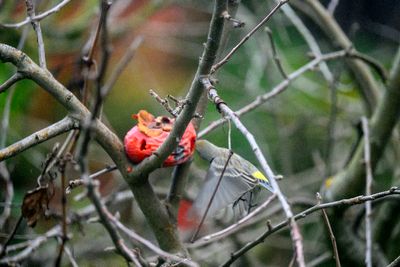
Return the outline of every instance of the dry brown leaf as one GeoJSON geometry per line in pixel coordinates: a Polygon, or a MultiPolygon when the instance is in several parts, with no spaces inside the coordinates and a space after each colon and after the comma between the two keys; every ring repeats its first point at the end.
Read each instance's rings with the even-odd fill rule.
{"type": "Polygon", "coordinates": [[[160,116],[156,118],[150,113],[145,110],[140,110],[139,113],[133,115],[133,118],[138,120],[138,124],[137,124],[139,131],[150,137],[155,137],[160,136],[163,132],[167,132],[171,131],[174,121],[174,119],[166,117],[167,116],[160,116]]]}
{"type": "Polygon", "coordinates": [[[45,215],[45,213],[48,208],[48,204],[52,196],[49,189],[49,186],[42,186],[27,192],[24,197],[21,209],[22,211],[22,216],[27,219],[27,223],[29,227],[34,227],[36,223],[41,217],[45,215]]]}

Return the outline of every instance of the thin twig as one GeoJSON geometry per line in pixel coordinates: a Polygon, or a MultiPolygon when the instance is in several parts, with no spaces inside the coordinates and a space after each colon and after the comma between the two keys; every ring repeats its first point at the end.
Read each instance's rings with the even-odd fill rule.
{"type": "Polygon", "coordinates": [[[142,237],[132,230],[128,228],[118,220],[110,213],[107,214],[111,222],[115,224],[117,228],[121,230],[124,233],[135,241],[145,246],[152,251],[165,259],[169,259],[175,261],[180,264],[184,264],[185,265],[194,267],[198,266],[197,264],[189,259],[185,258],[182,258],[173,254],[167,252],[159,248],[152,243],[148,240],[142,237]]]}
{"type": "MultiPolygon", "coordinates": [[[[80,158],[79,163],[81,168],[82,174],[82,178],[86,185],[87,191],[87,195],[94,205],[102,223],[109,234],[116,248],[126,260],[134,262],[137,264],[138,260],[136,254],[135,256],[130,249],[126,247],[123,240],[115,227],[108,218],[110,216],[106,215],[109,213],[107,209],[101,201],[97,188],[92,179],[89,177],[87,167],[87,160],[85,154],[80,154],[80,158]]],[[[84,148],[79,151],[85,152],[88,150],[84,148]]],[[[137,265],[141,267],[141,264],[137,265]]]]}
{"type": "Polygon", "coordinates": [[[94,58],[94,54],[95,50],[100,34],[102,26],[103,21],[106,17],[103,15],[104,11],[108,12],[108,9],[104,10],[101,7],[101,12],[100,17],[95,29],[91,33],[89,38],[83,49],[83,54],[81,59],[84,65],[82,70],[84,78],[83,77],[82,96],[82,103],[86,106],[88,101],[89,95],[89,80],[91,72],[92,67],[96,65],[94,58]],[[87,52],[86,50],[87,47],[87,52]]]}
{"type": "Polygon", "coordinates": [[[340,0],[331,0],[328,5],[327,9],[329,13],[333,16],[334,12],[335,12],[336,8],[338,5],[340,0]]]}
{"type": "Polygon", "coordinates": [[[232,49],[222,60],[215,64],[213,66],[210,73],[212,74],[216,71],[223,65],[227,62],[228,62],[231,57],[255,32],[266,23],[279,8],[283,5],[289,1],[287,0],[280,0],[277,4],[261,21],[232,49]]]}
{"type": "MultiPolygon", "coordinates": [[[[184,191],[189,176],[188,173],[192,162],[188,161],[184,163],[176,166],[172,174],[172,180],[169,193],[167,199],[167,203],[169,207],[169,212],[173,218],[177,217],[180,201],[184,191]]],[[[216,52],[213,59],[209,58],[209,62],[218,60],[227,43],[232,29],[238,21],[231,23],[233,24],[225,23],[223,25],[223,30],[220,37],[217,39],[220,39],[219,46],[216,52]]],[[[194,118],[192,121],[196,132],[198,132],[208,101],[206,97],[206,92],[203,91],[202,93],[194,114],[194,118]]],[[[216,12],[222,11],[222,14],[228,14],[231,18],[236,16],[239,5],[239,1],[233,0],[235,1],[228,1],[227,5],[222,1],[218,4],[226,8],[225,10],[221,9],[215,9],[214,14],[218,15],[216,12]]],[[[169,98],[177,104],[179,103],[179,99],[175,99],[170,96],[169,98]]],[[[202,87],[197,78],[195,77],[196,86],[202,87]]],[[[206,73],[206,69],[202,69],[201,72],[206,73]]],[[[197,73],[200,73],[200,68],[199,68],[197,73]]],[[[212,46],[208,45],[209,49],[212,46]]],[[[216,23],[213,27],[217,26],[216,23]]]]}
{"type": "Polygon", "coordinates": [[[4,195],[4,199],[5,205],[4,205],[2,213],[0,215],[0,229],[3,229],[4,224],[6,223],[11,214],[11,205],[14,195],[14,189],[10,174],[4,161],[0,163],[0,180],[3,180],[4,186],[1,187],[5,190],[4,195]]]}
{"type": "Polygon", "coordinates": [[[331,260],[332,256],[331,252],[328,251],[320,255],[313,259],[314,260],[309,261],[307,266],[310,267],[321,266],[321,264],[331,260]]]}
{"type": "MultiPolygon", "coordinates": [[[[326,209],[321,209],[322,214],[323,216],[324,222],[328,230],[330,239],[332,244],[332,246],[334,253],[334,258],[336,263],[336,267],[341,267],[341,265],[338,251],[336,241],[331,225],[329,221],[329,218],[325,210],[326,209]]],[[[317,200],[318,204],[321,204],[322,202],[322,198],[320,194],[318,192],[317,194],[317,200]]]]}
{"type": "Polygon", "coordinates": [[[111,89],[115,84],[118,78],[131,60],[134,57],[135,53],[140,46],[143,42],[143,38],[142,36],[138,36],[133,40],[120,60],[116,65],[110,76],[107,81],[102,88],[102,97],[105,98],[108,94],[111,89]]]}
{"type": "MultiPolygon", "coordinates": [[[[334,52],[319,56],[290,74],[289,74],[287,79],[284,80],[267,93],[263,95],[259,96],[253,101],[240,109],[234,114],[238,117],[251,111],[263,104],[274,97],[286,90],[292,81],[308,71],[313,70],[313,68],[321,63],[321,62],[335,59],[345,57],[347,54],[347,52],[343,50],[334,52]]],[[[221,125],[227,121],[227,118],[223,118],[210,123],[206,128],[199,132],[198,137],[200,138],[207,134],[221,125]]]]}
{"type": "Polygon", "coordinates": [[[23,219],[23,217],[24,216],[20,215],[18,220],[14,227],[12,232],[9,235],[4,243],[4,244],[0,253],[0,258],[2,258],[7,252],[7,247],[13,239],[23,219]]]}
{"type": "Polygon", "coordinates": [[[302,237],[299,228],[297,224],[293,218],[293,214],[291,208],[282,192],[281,191],[279,186],[275,179],[275,175],[272,170],[269,166],[256,141],[254,137],[241,122],[235,114],[224,102],[219,96],[215,87],[213,86],[208,78],[202,78],[201,80],[208,93],[209,99],[216,105],[218,110],[225,116],[228,116],[239,130],[245,137],[251,146],[253,151],[257,158],[264,172],[267,176],[275,193],[276,193],[291,227],[291,234],[297,256],[297,262],[300,267],[305,266],[303,251],[302,237]]]}
{"type": "Polygon", "coordinates": [[[237,231],[235,230],[240,227],[246,223],[268,207],[271,202],[276,198],[276,194],[272,194],[267,200],[250,213],[241,219],[237,222],[222,230],[212,234],[203,237],[194,243],[193,246],[199,246],[208,243],[217,241],[237,231]]]}
{"type": "Polygon", "coordinates": [[[332,166],[333,164],[332,159],[332,155],[334,150],[335,140],[335,134],[336,124],[338,109],[337,85],[334,79],[333,81],[328,84],[329,88],[330,98],[330,109],[328,122],[327,133],[327,139],[325,153],[325,164],[324,177],[330,177],[332,173],[332,166]]]}
{"type": "MultiPolygon", "coordinates": [[[[185,251],[178,237],[176,229],[170,221],[166,210],[154,193],[152,188],[147,179],[150,172],[159,167],[162,163],[170,154],[178,144],[180,139],[193,116],[200,97],[204,91],[201,83],[198,79],[200,75],[205,75],[209,73],[218,50],[225,18],[220,17],[222,13],[226,8],[227,0],[216,0],[206,45],[200,61],[198,69],[186,98],[190,101],[190,105],[186,105],[180,116],[179,115],[170,134],[166,140],[158,150],[158,153],[148,158],[136,166],[132,172],[132,164],[127,160],[121,140],[99,120],[95,120],[93,125],[92,125],[96,140],[113,160],[129,185],[132,191],[137,196],[137,202],[145,215],[161,247],[166,250],[171,251],[185,251]]],[[[16,49],[4,44],[0,44],[0,59],[4,62],[9,62],[16,66],[18,70],[25,74],[47,91],[59,102],[63,105],[70,114],[80,122],[82,127],[86,127],[85,125],[92,114],[88,110],[77,98],[52,76],[45,70],[36,65],[27,55],[16,49]]]]}
{"type": "MultiPolygon", "coordinates": [[[[110,91],[114,86],[118,78],[131,60],[134,56],[136,51],[143,41],[143,37],[141,36],[137,36],[132,42],[125,53],[115,67],[110,76],[110,77],[102,87],[101,90],[101,96],[103,99],[108,95],[110,91]]],[[[101,121],[103,110],[103,106],[101,106],[100,111],[99,117],[101,121]]]]}
{"type": "Polygon", "coordinates": [[[71,250],[66,246],[67,247],[64,247],[65,254],[67,255],[70,262],[72,266],[73,267],[79,267],[75,259],[72,254],[71,250]]]}
{"type": "Polygon", "coordinates": [[[190,105],[185,105],[182,111],[175,121],[174,126],[169,135],[162,145],[157,150],[154,154],[143,161],[137,166],[135,171],[130,174],[131,178],[136,181],[140,181],[147,180],[148,173],[161,165],[162,163],[176,147],[187,126],[195,114],[196,107],[204,91],[203,86],[199,78],[200,76],[209,74],[216,55],[218,51],[223,30],[224,23],[224,19],[221,15],[227,8],[227,1],[223,0],[216,0],[205,47],[194,78],[188,93],[185,99],[189,100],[190,105]]]}
{"type": "Polygon", "coordinates": [[[14,143],[6,148],[0,150],[0,161],[1,161],[14,156],[34,146],[50,139],[74,128],[77,128],[78,126],[75,120],[70,117],[65,117],[65,118],[43,129],[38,131],[23,139],[14,143]]]}
{"type": "Polygon", "coordinates": [[[63,7],[71,1],[72,0],[64,0],[52,8],[46,11],[32,17],[28,17],[24,20],[18,23],[11,24],[0,24],[0,27],[13,28],[18,28],[23,26],[27,24],[32,21],[40,21],[45,18],[52,14],[57,12],[63,7]]]}
{"type": "Polygon", "coordinates": [[[191,238],[190,242],[192,242],[193,243],[197,237],[198,233],[199,233],[204,222],[217,192],[227,167],[231,158],[233,154],[233,150],[229,150],[229,154],[227,159],[222,170],[216,185],[212,194],[210,198],[206,208],[199,224],[196,229],[196,230],[191,238]]]}
{"type": "Polygon", "coordinates": [[[57,267],[61,266],[61,262],[63,253],[65,249],[65,243],[66,243],[68,239],[67,234],[67,199],[65,191],[66,182],[65,171],[66,165],[68,161],[68,159],[66,155],[65,157],[60,159],[59,162],[59,170],[61,177],[61,195],[62,217],[62,232],[61,243],[59,248],[59,252],[55,262],[55,266],[57,267]]]}
{"type": "Polygon", "coordinates": [[[275,43],[273,37],[272,31],[267,27],[266,26],[265,30],[267,33],[272,51],[274,61],[279,71],[283,77],[285,79],[289,78],[283,68],[282,63],[278,54],[275,43]]]}
{"type": "MultiPolygon", "coordinates": [[[[14,189],[13,185],[8,168],[7,167],[5,161],[0,161],[0,178],[4,183],[4,200],[5,204],[2,212],[0,216],[0,228],[1,230],[9,217],[11,213],[11,206],[12,200],[14,196],[14,189]]],[[[4,108],[0,128],[1,135],[0,136],[0,149],[4,147],[6,143],[7,135],[9,127],[9,122],[11,106],[12,99],[16,88],[12,88],[9,92],[7,96],[6,102],[4,108]]]]}
{"type": "MultiPolygon", "coordinates": [[[[308,14],[313,21],[320,26],[321,30],[334,42],[342,48],[347,50],[353,47],[353,44],[340,27],[334,18],[319,1],[309,0],[303,1],[307,4],[305,7],[308,14]]],[[[376,106],[380,90],[380,87],[376,80],[367,66],[362,62],[355,59],[345,60],[354,74],[357,81],[360,85],[360,91],[368,115],[372,114],[373,111],[376,106]]],[[[297,6],[296,1],[292,2],[296,8],[297,6]]]]}
{"type": "MultiPolygon", "coordinates": [[[[310,31],[291,7],[290,5],[285,5],[281,8],[283,12],[297,29],[298,31],[303,37],[309,47],[311,51],[317,58],[322,56],[322,53],[318,43],[310,31]]],[[[319,65],[320,70],[325,79],[329,84],[333,82],[334,77],[327,64],[325,61],[321,61],[319,65]]],[[[278,1],[280,0],[275,0],[278,1]]]]}
{"type": "Polygon", "coordinates": [[[395,260],[390,263],[387,267],[399,267],[400,265],[400,256],[398,256],[395,260]]]}
{"type": "Polygon", "coordinates": [[[28,15],[33,28],[36,33],[37,40],[38,46],[39,62],[39,66],[44,69],[46,69],[46,57],[44,44],[43,39],[42,30],[41,32],[40,22],[31,19],[35,17],[35,7],[33,1],[34,0],[25,0],[26,2],[27,13],[28,15]]]}
{"type": "Polygon", "coordinates": [[[293,267],[296,261],[297,256],[296,253],[297,252],[294,252],[291,260],[289,263],[288,267],[293,267]]]}
{"type": "MultiPolygon", "coordinates": [[[[5,184],[4,203],[5,203],[2,214],[0,216],[0,229],[2,229],[7,220],[11,214],[11,210],[14,193],[14,189],[10,174],[5,162],[0,160],[0,176],[3,180],[5,184]]],[[[6,145],[9,127],[11,107],[12,100],[16,89],[10,85],[10,89],[7,96],[0,127],[0,149],[3,149],[6,145]]],[[[22,49],[24,47],[28,33],[28,27],[24,27],[17,47],[18,49],[22,49]]],[[[24,76],[17,71],[8,81],[20,75],[22,77],[24,76]]],[[[6,88],[7,86],[3,87],[7,82],[0,86],[1,87],[6,88]]],[[[0,93],[3,91],[0,89],[0,93]]]]}
{"type": "MultiPolygon", "coordinates": [[[[172,116],[176,118],[179,114],[176,109],[172,108],[169,103],[167,99],[165,98],[160,97],[154,90],[150,89],[149,92],[150,95],[159,103],[164,107],[166,111],[172,115],[172,116]]],[[[178,110],[181,111],[181,108],[178,110]]]]}
{"type": "MultiPolygon", "coordinates": [[[[362,195],[347,199],[341,199],[341,200],[318,204],[301,212],[297,214],[292,218],[295,220],[299,220],[305,218],[310,214],[322,209],[344,206],[357,205],[370,201],[372,201],[391,195],[400,195],[400,188],[396,187],[393,187],[388,190],[366,196],[362,195]]],[[[224,263],[220,266],[229,266],[242,255],[251,249],[259,244],[263,243],[266,238],[272,234],[282,229],[289,224],[288,220],[285,220],[272,227],[268,229],[263,233],[255,240],[246,244],[246,245],[239,250],[231,254],[231,257],[224,263]]]]}
{"type": "Polygon", "coordinates": [[[20,252],[18,254],[6,257],[2,257],[0,260],[1,265],[2,264],[7,264],[19,262],[23,260],[32,255],[32,252],[38,248],[40,246],[49,240],[50,238],[60,236],[61,234],[61,227],[58,225],[49,230],[45,234],[41,235],[34,239],[26,242],[27,244],[25,248],[20,252]]]}
{"type": "Polygon", "coordinates": [[[353,50],[351,50],[350,53],[351,57],[362,60],[363,61],[367,64],[371,66],[377,73],[379,75],[383,82],[386,82],[388,79],[388,73],[385,67],[376,59],[372,57],[357,51],[353,50]]]}
{"type": "Polygon", "coordinates": [[[21,73],[20,73],[18,72],[14,74],[7,80],[2,84],[0,86],[0,93],[2,93],[4,92],[13,85],[17,82],[25,78],[24,77],[21,73]]]}
{"type": "MultiPolygon", "coordinates": [[[[65,193],[68,194],[70,194],[73,189],[84,184],[84,181],[81,179],[76,179],[74,180],[70,180],[66,189],[65,188],[65,193]]],[[[110,165],[112,166],[107,166],[107,167],[97,172],[90,175],[89,177],[92,179],[97,178],[97,177],[110,172],[111,172],[118,169],[116,165],[110,165]]]]}
{"type": "Polygon", "coordinates": [[[239,28],[244,27],[245,23],[242,21],[238,19],[233,18],[228,12],[229,11],[224,11],[226,12],[223,12],[222,16],[227,20],[231,22],[232,22],[234,28],[239,28]]]}
{"type": "MultiPolygon", "coordinates": [[[[366,117],[362,117],[361,119],[363,132],[364,136],[364,162],[366,170],[366,195],[371,195],[372,179],[373,181],[372,172],[371,162],[370,141],[369,132],[368,121],[366,117]]],[[[365,230],[366,244],[365,259],[365,263],[367,267],[372,267],[372,237],[371,222],[372,210],[370,202],[366,202],[365,205],[366,212],[365,213],[365,230]]]]}
{"type": "Polygon", "coordinates": [[[112,4],[112,0],[101,0],[101,13],[100,20],[99,24],[101,25],[101,37],[100,41],[101,60],[99,66],[99,68],[96,79],[96,97],[94,107],[92,113],[100,116],[102,111],[103,102],[105,97],[105,93],[103,93],[103,83],[107,71],[110,58],[110,54],[111,52],[108,28],[108,23],[109,11],[112,4]]]}
{"type": "MultiPolygon", "coordinates": [[[[88,159],[87,155],[91,138],[91,132],[95,123],[103,99],[101,95],[101,86],[100,86],[108,60],[107,50],[105,42],[108,40],[103,40],[102,46],[104,55],[103,56],[102,66],[97,78],[97,96],[90,116],[86,117],[84,123],[82,137],[79,144],[76,153],[81,172],[81,178],[86,186],[88,198],[92,201],[100,218],[101,222],[107,231],[116,248],[126,260],[134,263],[138,266],[141,266],[137,257],[130,249],[126,247],[123,240],[114,225],[109,221],[107,216],[108,210],[101,201],[100,198],[97,186],[94,181],[90,177],[88,171],[88,159]]],[[[101,30],[106,35],[107,30],[102,28],[107,28],[107,16],[111,3],[105,0],[101,1],[101,13],[95,38],[93,42],[92,48],[89,52],[88,56],[90,59],[93,55],[93,49],[95,46],[98,34],[101,30]]]]}

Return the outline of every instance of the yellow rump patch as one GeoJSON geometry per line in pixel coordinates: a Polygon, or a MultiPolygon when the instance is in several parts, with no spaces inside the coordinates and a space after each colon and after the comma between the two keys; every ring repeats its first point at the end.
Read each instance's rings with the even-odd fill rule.
{"type": "Polygon", "coordinates": [[[263,181],[269,182],[267,178],[263,175],[264,174],[259,171],[255,171],[257,172],[252,173],[252,176],[260,180],[264,180],[263,181]]]}
{"type": "Polygon", "coordinates": [[[325,187],[327,188],[331,187],[331,186],[333,182],[333,177],[332,176],[328,178],[325,180],[325,187]]]}

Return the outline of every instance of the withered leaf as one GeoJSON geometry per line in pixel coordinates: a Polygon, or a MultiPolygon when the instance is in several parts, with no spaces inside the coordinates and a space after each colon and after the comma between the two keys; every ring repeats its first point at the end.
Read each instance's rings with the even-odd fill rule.
{"type": "Polygon", "coordinates": [[[48,204],[52,196],[49,189],[49,186],[41,186],[27,192],[24,197],[21,209],[23,217],[27,219],[27,223],[29,227],[34,227],[36,223],[45,213],[48,208],[48,204]]]}
{"type": "Polygon", "coordinates": [[[169,118],[165,116],[160,116],[156,118],[150,113],[145,110],[140,110],[138,114],[133,114],[133,118],[138,120],[138,124],[137,124],[139,131],[145,134],[150,137],[156,137],[160,135],[164,132],[170,132],[174,123],[174,119],[173,118],[169,118]]]}

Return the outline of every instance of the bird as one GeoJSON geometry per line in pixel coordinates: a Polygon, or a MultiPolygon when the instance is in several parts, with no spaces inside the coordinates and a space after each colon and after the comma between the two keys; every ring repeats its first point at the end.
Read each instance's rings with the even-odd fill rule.
{"type": "Polygon", "coordinates": [[[207,217],[212,217],[219,211],[231,204],[235,207],[238,207],[242,217],[244,212],[249,212],[253,206],[254,195],[260,191],[260,186],[271,192],[274,191],[267,177],[251,163],[239,155],[226,148],[219,147],[206,140],[202,139],[196,141],[196,150],[199,156],[210,163],[206,176],[205,181],[200,190],[189,212],[189,217],[200,219],[205,213],[219,180],[225,166],[227,164],[221,180],[212,202],[207,212],[207,217]]]}

